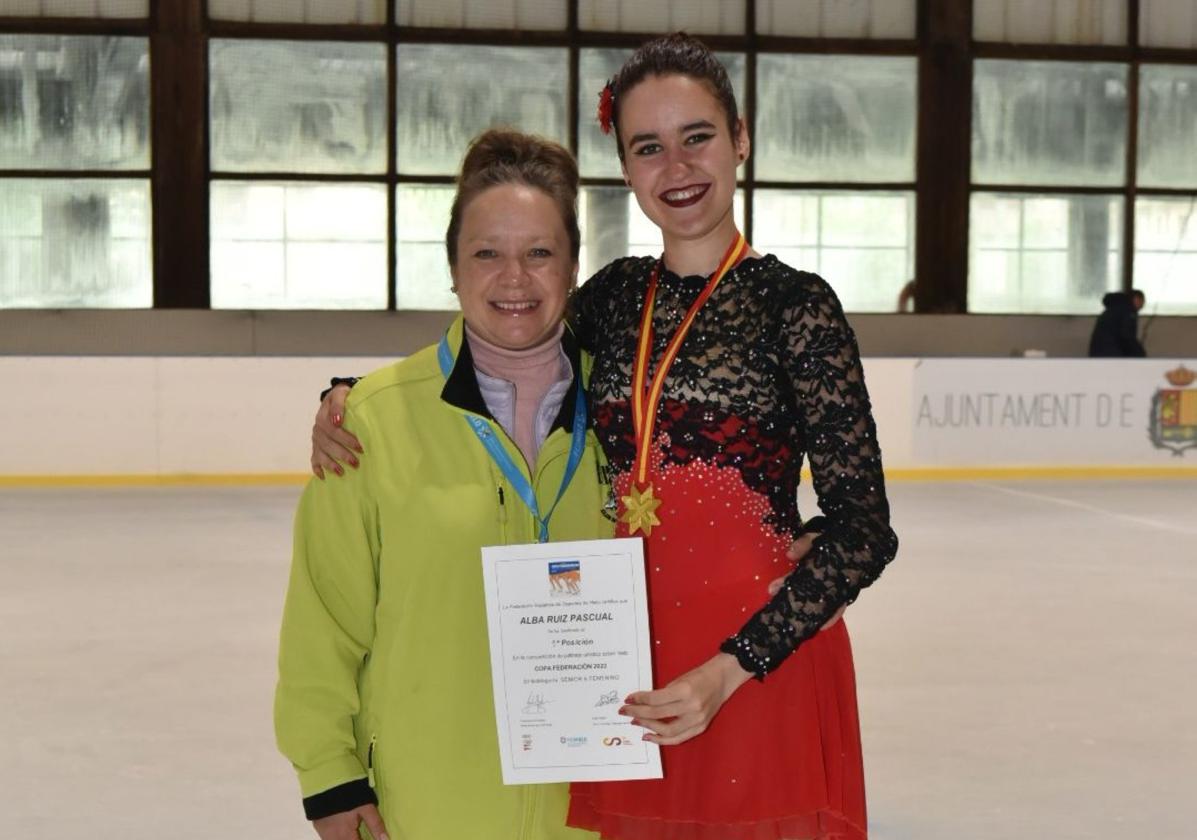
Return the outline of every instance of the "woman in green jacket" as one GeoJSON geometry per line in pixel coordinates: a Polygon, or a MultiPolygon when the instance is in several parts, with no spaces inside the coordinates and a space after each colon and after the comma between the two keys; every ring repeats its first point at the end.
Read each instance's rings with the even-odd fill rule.
{"type": "Polygon", "coordinates": [[[577,168],[567,151],[555,143],[509,131],[490,131],[474,141],[464,160],[447,235],[449,261],[462,312],[441,343],[365,377],[354,389],[345,412],[370,459],[341,482],[309,482],[296,515],[293,564],[283,619],[275,716],[279,746],[297,769],[306,812],[322,840],[391,836],[408,840],[553,840],[594,836],[565,826],[567,795],[565,785],[503,786],[490,681],[480,546],[611,536],[610,487],[603,483],[600,450],[585,418],[583,358],[562,321],[568,294],[575,284],[580,237],[576,218],[577,168]],[[482,446],[475,425],[497,437],[519,474],[505,473],[482,446]],[[553,509],[545,530],[515,489],[521,478],[532,486],[542,511],[553,509]],[[555,508],[571,460],[577,469],[555,508]]]}

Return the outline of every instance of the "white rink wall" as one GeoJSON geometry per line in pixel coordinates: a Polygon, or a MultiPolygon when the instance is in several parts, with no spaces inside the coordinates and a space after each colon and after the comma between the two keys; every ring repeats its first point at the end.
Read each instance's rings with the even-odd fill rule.
{"type": "Polygon", "coordinates": [[[131,476],[297,474],[306,471],[312,423],[320,392],[332,375],[366,372],[386,364],[388,359],[341,358],[189,357],[18,357],[0,357],[0,377],[9,385],[11,398],[0,412],[0,476],[51,476],[86,475],[131,476]]]}
{"type": "MultiPolygon", "coordinates": [[[[0,413],[0,479],[10,484],[78,477],[146,479],[260,477],[264,480],[297,480],[306,472],[311,422],[318,392],[332,375],[365,373],[391,361],[383,358],[2,356],[0,374],[9,398],[0,413]]],[[[1056,359],[874,359],[864,361],[886,466],[897,477],[929,470],[931,475],[987,469],[1062,469],[1197,470],[1197,448],[1177,454],[1152,442],[1153,415],[1161,389],[1189,395],[1171,398],[1182,411],[1169,446],[1197,445],[1197,416],[1197,382],[1184,388],[1167,382],[1165,374],[1182,366],[1197,372],[1197,359],[1100,360],[1056,359]]]]}

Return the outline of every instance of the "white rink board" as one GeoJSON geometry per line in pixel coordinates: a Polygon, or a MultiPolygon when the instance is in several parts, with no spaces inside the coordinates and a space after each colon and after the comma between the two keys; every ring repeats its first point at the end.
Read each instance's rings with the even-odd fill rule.
{"type": "MultiPolygon", "coordinates": [[[[8,357],[0,357],[0,376],[9,398],[0,412],[0,438],[11,442],[0,450],[0,476],[122,476],[233,475],[296,476],[307,472],[311,425],[319,392],[333,375],[363,374],[392,361],[384,358],[301,357],[8,357]]],[[[1174,389],[1163,376],[1180,365],[1197,372],[1197,360],[881,359],[864,360],[886,469],[997,467],[1125,467],[1165,468],[1197,466],[1197,450],[1179,456],[1153,445],[1148,431],[1153,399],[1159,389],[1174,389]]]]}

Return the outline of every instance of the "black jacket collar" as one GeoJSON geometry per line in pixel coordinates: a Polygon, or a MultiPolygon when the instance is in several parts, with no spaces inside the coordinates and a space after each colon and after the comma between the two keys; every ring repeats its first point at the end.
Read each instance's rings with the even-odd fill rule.
{"type": "MultiPolygon", "coordinates": [[[[453,406],[489,419],[494,420],[484,401],[478,384],[467,334],[463,328],[461,344],[452,369],[441,392],[442,399],[453,406]]],[[[581,363],[579,346],[571,330],[567,327],[563,332],[561,342],[573,372],[573,377],[570,387],[563,400],[558,414],[551,429],[562,428],[571,431],[577,391],[581,386],[581,363]]]]}

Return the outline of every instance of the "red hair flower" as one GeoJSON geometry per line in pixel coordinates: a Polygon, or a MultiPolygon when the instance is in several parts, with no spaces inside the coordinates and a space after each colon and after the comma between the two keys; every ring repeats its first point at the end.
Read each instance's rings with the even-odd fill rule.
{"type": "Polygon", "coordinates": [[[599,95],[599,101],[597,117],[601,130],[604,135],[610,134],[613,123],[614,90],[611,82],[607,82],[599,95]]]}

